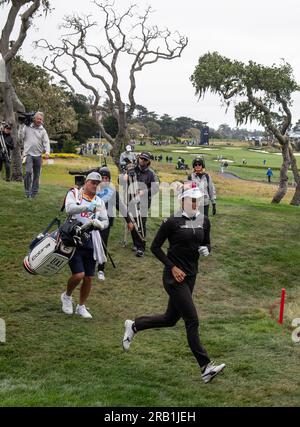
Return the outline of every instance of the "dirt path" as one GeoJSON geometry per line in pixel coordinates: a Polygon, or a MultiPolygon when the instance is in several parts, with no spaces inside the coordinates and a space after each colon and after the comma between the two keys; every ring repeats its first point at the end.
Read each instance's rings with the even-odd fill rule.
{"type": "Polygon", "coordinates": [[[219,171],[218,175],[224,177],[224,178],[233,179],[243,179],[238,176],[234,174],[229,172],[225,172],[221,173],[219,171]]]}

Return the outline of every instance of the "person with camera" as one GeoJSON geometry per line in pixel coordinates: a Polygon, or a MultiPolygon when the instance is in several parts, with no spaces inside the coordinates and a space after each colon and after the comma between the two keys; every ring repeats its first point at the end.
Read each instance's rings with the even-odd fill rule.
{"type": "Polygon", "coordinates": [[[85,305],[91,291],[93,277],[95,273],[96,262],[101,263],[105,262],[106,258],[100,235],[98,230],[103,230],[108,227],[109,223],[104,201],[96,195],[97,187],[101,181],[100,173],[92,172],[85,178],[85,183],[81,190],[75,189],[71,189],[67,194],[65,202],[66,211],[70,218],[79,221],[84,224],[90,221],[95,229],[89,232],[87,240],[84,240],[82,247],[77,248],[69,263],[72,274],[68,281],[66,291],[61,294],[62,310],[64,313],[69,315],[73,314],[73,309],[72,294],[75,288],[81,283],[79,303],[76,307],[75,313],[86,319],[91,319],[92,315],[88,310],[85,305]]]}
{"type": "MultiPolygon", "coordinates": [[[[111,174],[109,168],[105,166],[98,169],[102,179],[99,190],[96,194],[104,201],[107,211],[109,220],[109,224],[107,228],[100,230],[100,234],[104,245],[104,250],[106,254],[107,248],[110,231],[110,229],[113,225],[114,221],[114,208],[119,211],[126,222],[129,230],[133,230],[134,226],[130,219],[128,215],[126,206],[125,206],[120,198],[119,192],[115,188],[111,183],[111,174]]],[[[105,262],[101,263],[103,264],[98,264],[98,280],[105,280],[105,276],[104,272],[105,266],[105,262]]]]}
{"type": "Polygon", "coordinates": [[[125,331],[123,339],[123,347],[125,351],[129,350],[132,340],[137,333],[143,330],[154,328],[170,327],[175,326],[179,319],[183,318],[185,325],[188,344],[200,368],[203,381],[208,383],[225,368],[225,364],[216,365],[212,363],[205,348],[200,342],[199,331],[199,321],[197,312],[192,296],[198,271],[199,256],[208,256],[211,250],[210,235],[210,222],[207,216],[204,216],[198,206],[203,198],[203,193],[195,183],[190,182],[183,185],[181,193],[179,194],[180,210],[163,221],[151,245],[151,250],[158,260],[164,264],[163,285],[169,297],[167,308],[164,314],[136,317],[134,321],[127,319],[125,323],[125,331]],[[167,254],[161,248],[167,239],[169,246],[167,254]]]}
{"type": "Polygon", "coordinates": [[[127,165],[131,163],[131,164],[135,164],[136,162],[136,156],[134,152],[133,154],[132,147],[132,146],[128,144],[125,148],[125,151],[121,153],[119,161],[120,169],[121,172],[125,172],[127,165]]]}
{"type": "Polygon", "coordinates": [[[216,213],[216,191],[211,177],[205,170],[205,164],[204,160],[200,157],[196,157],[192,162],[193,172],[188,176],[188,180],[195,182],[204,193],[204,215],[208,216],[209,210],[209,204],[212,203],[212,214],[215,215],[216,213]]]}
{"type": "Polygon", "coordinates": [[[120,177],[120,182],[127,193],[127,207],[129,216],[133,217],[134,221],[137,225],[138,231],[135,226],[131,232],[133,243],[133,248],[136,252],[136,257],[143,257],[146,246],[146,226],[148,211],[151,206],[151,201],[153,197],[159,190],[159,184],[157,176],[150,167],[151,161],[151,156],[149,152],[142,152],[138,157],[137,165],[127,169],[126,173],[120,177]]]}
{"type": "Polygon", "coordinates": [[[5,124],[1,130],[0,133],[0,173],[2,170],[3,164],[5,165],[6,177],[6,181],[10,181],[11,171],[11,156],[10,152],[14,149],[14,145],[12,136],[11,135],[11,127],[9,124],[5,124]]]}
{"type": "Polygon", "coordinates": [[[24,146],[23,153],[23,162],[25,162],[25,175],[24,180],[25,194],[27,198],[33,198],[38,194],[39,188],[39,183],[42,164],[42,154],[46,152],[46,159],[48,159],[50,155],[50,144],[48,134],[43,126],[44,116],[43,112],[35,112],[32,123],[28,123],[22,128],[20,136],[24,146]]]}

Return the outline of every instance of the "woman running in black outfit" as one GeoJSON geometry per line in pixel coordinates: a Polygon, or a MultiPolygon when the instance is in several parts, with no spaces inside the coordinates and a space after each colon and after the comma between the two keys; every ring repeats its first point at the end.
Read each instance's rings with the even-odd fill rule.
{"type": "Polygon", "coordinates": [[[199,338],[199,322],[197,312],[192,297],[193,291],[198,270],[198,263],[199,255],[208,256],[210,252],[210,223],[208,217],[200,214],[199,203],[203,193],[193,182],[184,185],[180,196],[181,208],[179,212],[164,220],[151,245],[151,250],[158,259],[164,264],[163,281],[164,287],[169,296],[168,306],[165,313],[160,315],[144,316],[138,317],[134,320],[125,320],[125,332],[123,340],[123,350],[128,350],[135,334],[145,329],[174,326],[181,317],[185,321],[188,344],[200,367],[203,381],[207,383],[225,368],[225,364],[215,365],[211,362],[209,357],[199,338]],[[168,238],[169,244],[168,252],[166,256],[161,247],[168,238]]]}

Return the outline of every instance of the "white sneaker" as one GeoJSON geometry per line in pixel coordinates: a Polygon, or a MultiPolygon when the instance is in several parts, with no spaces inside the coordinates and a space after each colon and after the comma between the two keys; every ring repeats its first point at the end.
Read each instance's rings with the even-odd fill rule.
{"type": "Polygon", "coordinates": [[[122,344],[125,351],[129,350],[130,345],[133,338],[135,334],[132,328],[132,325],[135,323],[131,320],[126,320],[124,324],[125,328],[125,331],[122,344]]]}
{"type": "Polygon", "coordinates": [[[211,381],[214,377],[224,369],[226,365],[224,363],[216,366],[212,362],[208,364],[205,369],[203,373],[202,371],[202,378],[205,383],[207,383],[211,381]]]}
{"type": "Polygon", "coordinates": [[[75,313],[83,317],[83,318],[90,319],[92,318],[92,316],[86,308],[85,305],[79,305],[79,303],[76,307],[75,313]]]}
{"type": "Polygon", "coordinates": [[[105,279],[105,275],[103,271],[99,271],[98,274],[98,279],[104,281],[105,279]]]}
{"type": "Polygon", "coordinates": [[[72,297],[67,295],[66,294],[65,292],[61,294],[62,310],[64,313],[69,315],[73,314],[73,310],[72,297]]]}

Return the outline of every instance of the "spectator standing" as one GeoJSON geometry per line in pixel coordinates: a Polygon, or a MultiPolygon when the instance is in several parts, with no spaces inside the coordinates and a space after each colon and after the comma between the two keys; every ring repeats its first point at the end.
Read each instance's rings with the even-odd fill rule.
{"type": "Polygon", "coordinates": [[[204,215],[208,216],[209,210],[209,204],[212,203],[212,214],[215,215],[216,213],[216,194],[215,187],[212,180],[211,176],[205,171],[205,161],[201,158],[198,157],[193,160],[192,164],[194,171],[188,176],[188,180],[194,181],[198,186],[204,194],[204,215]]]}
{"type": "MultiPolygon", "coordinates": [[[[102,179],[100,187],[96,194],[102,199],[105,204],[107,211],[109,220],[109,224],[107,228],[100,230],[100,233],[104,247],[105,254],[107,254],[108,238],[109,240],[110,229],[113,225],[114,221],[114,207],[119,211],[126,222],[129,230],[133,230],[134,227],[128,216],[126,207],[121,200],[118,192],[115,188],[111,183],[111,175],[110,171],[108,167],[102,166],[99,171],[102,179]]],[[[104,271],[106,262],[101,263],[103,264],[98,264],[98,280],[105,280],[105,276],[104,271]]]]}
{"type": "Polygon", "coordinates": [[[33,118],[33,122],[28,126],[24,126],[20,135],[24,146],[23,155],[23,162],[25,162],[25,175],[24,180],[25,194],[27,198],[34,198],[38,194],[40,177],[42,164],[42,154],[46,152],[46,159],[48,159],[50,154],[50,143],[48,135],[43,125],[44,115],[42,112],[36,112],[33,118]]]}
{"type": "Polygon", "coordinates": [[[127,146],[126,144],[125,151],[122,153],[121,153],[119,161],[120,166],[120,170],[123,171],[126,169],[127,164],[131,163],[135,164],[136,162],[136,158],[135,153],[132,152],[132,146],[128,144],[127,146]]]}
{"type": "Polygon", "coordinates": [[[270,184],[271,180],[272,175],[273,177],[273,172],[271,168],[269,167],[267,170],[266,174],[268,178],[268,181],[270,184]]]}
{"type": "Polygon", "coordinates": [[[140,257],[144,256],[146,245],[145,240],[142,240],[140,236],[141,234],[146,238],[146,224],[148,213],[148,209],[150,209],[152,197],[159,191],[159,183],[155,173],[150,167],[151,160],[151,156],[149,152],[143,152],[139,155],[137,165],[129,171],[125,175],[121,175],[120,183],[127,194],[128,207],[128,212],[134,219],[136,224],[140,224],[140,228],[141,232],[140,235],[135,228],[131,232],[133,243],[133,248],[136,252],[136,256],[140,257]]]}

